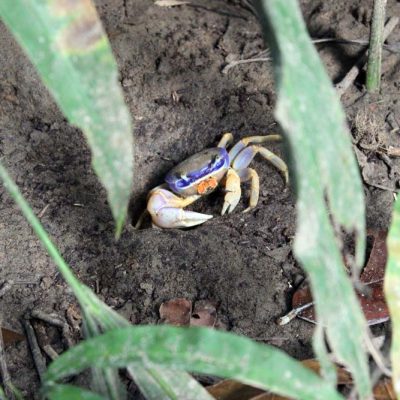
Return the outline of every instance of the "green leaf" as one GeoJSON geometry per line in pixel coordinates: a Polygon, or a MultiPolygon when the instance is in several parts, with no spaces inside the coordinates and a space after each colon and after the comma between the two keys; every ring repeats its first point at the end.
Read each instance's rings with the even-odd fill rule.
{"type": "Polygon", "coordinates": [[[295,254],[309,275],[319,321],[325,328],[327,339],[338,360],[348,367],[352,373],[361,399],[371,396],[371,386],[367,361],[362,345],[366,330],[366,323],[356,298],[351,282],[346,273],[341,254],[340,228],[355,235],[356,256],[353,269],[356,273],[362,267],[365,250],[365,217],[363,193],[359,171],[352,149],[349,132],[346,127],[344,114],[337,96],[308,35],[298,4],[295,0],[259,0],[258,4],[266,39],[272,49],[278,96],[276,116],[285,132],[291,154],[297,186],[297,231],[294,247],[295,254]]]}
{"type": "Polygon", "coordinates": [[[392,342],[391,346],[392,378],[394,388],[397,394],[397,397],[400,398],[400,198],[398,198],[395,203],[392,217],[392,221],[388,236],[388,260],[385,273],[384,290],[386,299],[390,312],[392,324],[392,342]]]}
{"type": "MultiPolygon", "coordinates": [[[[77,298],[81,306],[87,334],[91,337],[98,335],[101,330],[105,331],[131,325],[127,321],[97,298],[95,294],[87,287],[78,281],[65,261],[60,254],[41,224],[9,175],[7,171],[0,163],[0,178],[4,182],[4,186],[21,209],[24,215],[43,245],[50,255],[77,298]]],[[[181,398],[185,392],[190,391],[196,400],[208,400],[208,395],[201,386],[188,374],[180,371],[171,378],[171,373],[156,366],[146,369],[141,366],[128,366],[129,372],[142,392],[146,394],[149,400],[174,399],[181,398]]],[[[107,398],[121,396],[116,374],[111,371],[101,370],[93,365],[96,382],[102,391],[109,394],[107,398]]]]}
{"type": "Polygon", "coordinates": [[[146,400],[215,400],[193,377],[186,373],[181,371],[172,371],[154,366],[150,369],[145,369],[134,364],[127,366],[128,371],[135,380],[146,400]]]}
{"type": "Polygon", "coordinates": [[[178,370],[189,370],[194,372],[215,375],[239,380],[250,385],[294,398],[303,399],[343,399],[336,391],[313,372],[304,367],[281,351],[271,346],[258,344],[246,338],[205,328],[181,328],[165,326],[143,326],[119,329],[108,332],[101,336],[85,341],[63,354],[49,366],[45,376],[45,384],[51,387],[58,380],[79,372],[93,365],[100,367],[123,367],[133,363],[147,367],[152,367],[156,365],[178,370]]]}
{"type": "Polygon", "coordinates": [[[14,35],[38,70],[41,77],[69,121],[82,129],[91,149],[93,167],[107,191],[109,203],[117,226],[117,236],[120,234],[127,212],[133,177],[133,141],[131,121],[118,81],[118,71],[108,41],[94,7],[90,0],[65,1],[39,0],[1,0],[0,5],[0,16],[14,35]]]}
{"type": "Polygon", "coordinates": [[[87,390],[70,385],[62,384],[58,384],[53,387],[48,391],[46,395],[49,400],[108,400],[104,397],[87,390]]]}

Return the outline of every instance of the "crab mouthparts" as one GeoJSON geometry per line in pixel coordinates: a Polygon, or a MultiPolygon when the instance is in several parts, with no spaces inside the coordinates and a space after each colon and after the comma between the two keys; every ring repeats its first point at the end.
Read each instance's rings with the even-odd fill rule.
{"type": "Polygon", "coordinates": [[[213,177],[210,177],[200,182],[197,187],[197,191],[199,195],[204,195],[209,193],[214,190],[217,186],[218,184],[217,180],[213,177]]]}

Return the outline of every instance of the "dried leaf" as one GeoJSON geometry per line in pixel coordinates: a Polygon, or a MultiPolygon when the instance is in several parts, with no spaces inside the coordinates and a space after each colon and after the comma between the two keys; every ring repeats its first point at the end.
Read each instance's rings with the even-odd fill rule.
{"type": "Polygon", "coordinates": [[[360,277],[360,281],[367,283],[376,282],[383,279],[387,260],[387,247],[386,243],[387,231],[374,231],[370,230],[367,235],[367,238],[373,240],[372,247],[368,261],[360,277]]]}
{"type": "Polygon", "coordinates": [[[171,7],[183,5],[187,4],[191,4],[190,3],[189,1],[177,0],[156,0],[154,4],[161,7],[171,7]]]}
{"type": "MultiPolygon", "coordinates": [[[[223,380],[211,386],[207,387],[207,391],[218,400],[290,400],[289,398],[270,393],[241,383],[233,380],[223,380]]],[[[374,396],[374,400],[396,400],[394,389],[391,380],[387,378],[384,378],[375,386],[373,392],[374,396]]],[[[351,374],[342,367],[337,366],[337,385],[352,385],[353,381],[351,374]]],[[[309,359],[302,361],[302,364],[315,372],[319,374],[320,370],[320,365],[317,359],[309,359]]]]}
{"type": "Polygon", "coordinates": [[[219,400],[248,400],[260,394],[265,393],[263,390],[252,387],[233,380],[228,379],[219,382],[211,386],[207,387],[207,391],[214,397],[219,400]]]}
{"type": "MultiPolygon", "coordinates": [[[[236,381],[227,379],[219,382],[211,386],[207,387],[209,393],[219,400],[284,400],[288,399],[272,393],[267,393],[261,390],[248,385],[246,385],[236,381]]],[[[353,383],[350,373],[341,367],[337,367],[338,384],[341,385],[349,384],[353,383]]],[[[302,360],[302,364],[308,368],[319,374],[320,368],[318,360],[314,359],[302,360]]]]}
{"type": "Polygon", "coordinates": [[[1,328],[1,332],[4,344],[6,345],[18,342],[19,341],[24,340],[24,336],[16,332],[3,328],[1,328]]]}
{"type": "MultiPolygon", "coordinates": [[[[371,251],[368,261],[360,277],[360,281],[366,284],[368,291],[366,294],[358,293],[357,296],[369,326],[387,321],[389,318],[389,312],[385,300],[383,289],[383,280],[387,256],[386,238],[387,233],[383,231],[370,231],[367,236],[373,240],[371,251]]],[[[312,302],[311,292],[309,287],[301,287],[294,293],[292,301],[292,307],[297,308],[308,303],[312,302]]],[[[314,307],[310,307],[298,313],[298,317],[312,323],[316,322],[314,307]]]]}
{"type": "Polygon", "coordinates": [[[195,303],[194,309],[190,319],[190,326],[197,326],[214,327],[217,321],[217,317],[216,306],[214,302],[207,300],[202,300],[195,303]]]}
{"type": "Polygon", "coordinates": [[[167,301],[161,304],[159,311],[160,317],[164,323],[176,326],[188,326],[190,322],[191,315],[192,305],[191,301],[183,298],[178,298],[167,301]]]}
{"type": "Polygon", "coordinates": [[[385,378],[379,382],[375,387],[373,391],[375,400],[396,400],[396,396],[391,379],[385,378]]]}

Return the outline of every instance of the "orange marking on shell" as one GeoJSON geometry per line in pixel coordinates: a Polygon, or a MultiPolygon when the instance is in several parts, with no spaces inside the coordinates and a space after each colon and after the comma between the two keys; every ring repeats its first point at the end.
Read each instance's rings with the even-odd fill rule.
{"type": "Polygon", "coordinates": [[[198,184],[197,189],[198,194],[202,195],[206,194],[210,192],[216,188],[218,184],[218,182],[214,177],[210,177],[202,181],[198,184]]]}

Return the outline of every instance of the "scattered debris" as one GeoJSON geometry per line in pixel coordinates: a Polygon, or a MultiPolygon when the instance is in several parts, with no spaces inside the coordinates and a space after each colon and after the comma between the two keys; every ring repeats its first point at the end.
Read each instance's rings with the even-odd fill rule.
{"type": "MultiPolygon", "coordinates": [[[[57,328],[61,331],[61,335],[64,343],[64,348],[69,348],[75,345],[73,340],[70,327],[66,321],[58,315],[46,313],[39,309],[35,309],[26,315],[22,322],[28,341],[29,347],[33,358],[34,364],[40,378],[41,380],[46,368],[46,357],[42,354],[42,350],[51,361],[58,357],[58,353],[50,344],[45,341],[49,339],[39,328],[36,332],[31,322],[33,319],[37,319],[57,328]],[[43,335],[47,339],[43,340],[43,335]]],[[[68,319],[78,317],[75,313],[76,310],[72,311],[69,307],[68,319]]]]}
{"type": "Polygon", "coordinates": [[[258,389],[248,385],[239,382],[234,380],[226,379],[228,380],[223,380],[211,386],[207,387],[207,391],[215,398],[219,400],[242,400],[251,399],[261,394],[265,393],[262,389],[258,389]]]}
{"type": "Polygon", "coordinates": [[[396,133],[400,130],[400,126],[395,115],[393,111],[392,111],[387,115],[386,120],[386,121],[389,125],[391,129],[390,134],[392,134],[396,133]]]}
{"type": "Polygon", "coordinates": [[[6,345],[7,345],[15,343],[21,341],[25,339],[25,337],[21,334],[5,328],[1,327],[0,330],[1,331],[0,333],[2,337],[5,346],[6,345]]]}
{"type": "MultiPolygon", "coordinates": [[[[387,233],[383,231],[370,231],[367,236],[373,241],[371,251],[366,265],[364,268],[360,277],[360,282],[365,284],[365,290],[361,293],[357,294],[362,309],[366,318],[368,325],[372,326],[389,320],[389,311],[385,301],[383,289],[383,282],[386,262],[387,258],[386,237],[387,233]]],[[[313,305],[311,290],[308,286],[302,286],[293,294],[292,305],[293,309],[286,315],[278,319],[277,324],[283,325],[289,322],[297,316],[298,317],[312,323],[316,323],[316,317],[313,305]]]]}
{"type": "Polygon", "coordinates": [[[190,320],[190,326],[195,326],[214,327],[216,323],[217,317],[216,307],[215,303],[207,300],[202,300],[197,302],[196,301],[190,320]]]}
{"type": "Polygon", "coordinates": [[[4,296],[11,288],[13,286],[14,282],[13,280],[5,280],[0,286],[0,298],[4,296]]]}
{"type": "MultiPolygon", "coordinates": [[[[356,63],[349,71],[346,75],[339,83],[335,85],[335,87],[339,95],[342,96],[355,80],[359,73],[363,68],[367,60],[367,50],[356,63]]],[[[391,17],[384,27],[383,38],[384,42],[396,26],[399,21],[399,17],[391,17]]]]}
{"type": "Polygon", "coordinates": [[[269,54],[269,50],[267,49],[262,51],[251,57],[238,60],[234,60],[230,61],[227,65],[225,65],[221,72],[224,74],[227,74],[231,68],[241,64],[256,62],[264,62],[272,60],[269,54]]]}
{"type": "Polygon", "coordinates": [[[388,146],[387,150],[387,154],[391,157],[400,157],[400,147],[388,146]]]}
{"type": "Polygon", "coordinates": [[[171,7],[185,5],[190,3],[189,1],[177,0],[156,0],[154,4],[161,7],[171,7]]]}
{"type": "Polygon", "coordinates": [[[161,322],[164,323],[176,326],[197,326],[210,327],[222,329],[226,329],[225,324],[217,318],[217,313],[216,302],[209,300],[201,300],[196,302],[193,306],[191,301],[183,298],[178,298],[167,301],[161,304],[159,311],[161,322]]]}
{"type": "Polygon", "coordinates": [[[159,311],[160,317],[163,323],[164,323],[176,326],[189,326],[190,322],[192,307],[192,302],[186,299],[182,298],[175,298],[177,299],[170,300],[161,304],[159,311]]]}
{"type": "Polygon", "coordinates": [[[30,350],[32,355],[35,367],[38,373],[39,377],[41,381],[46,369],[46,361],[40,350],[40,349],[35,332],[31,323],[28,316],[22,320],[22,324],[23,324],[28,341],[30,350]]]}
{"type": "Polygon", "coordinates": [[[6,361],[4,347],[5,343],[3,340],[3,334],[7,331],[2,328],[0,330],[0,376],[2,384],[3,385],[6,397],[10,400],[14,400],[14,396],[10,386],[11,382],[11,378],[9,372],[6,361]]]}
{"type": "MultiPolygon", "coordinates": [[[[264,391],[242,383],[228,379],[207,387],[207,391],[214,397],[220,400],[289,400],[288,398],[264,391]]],[[[391,379],[386,378],[382,378],[375,386],[373,390],[374,399],[385,400],[395,400],[396,398],[391,379]]],[[[344,367],[337,365],[336,368],[338,386],[353,385],[353,380],[349,372],[346,371],[344,367]]],[[[302,361],[303,365],[318,374],[320,373],[320,365],[318,360],[314,359],[310,359],[302,361]]]]}

